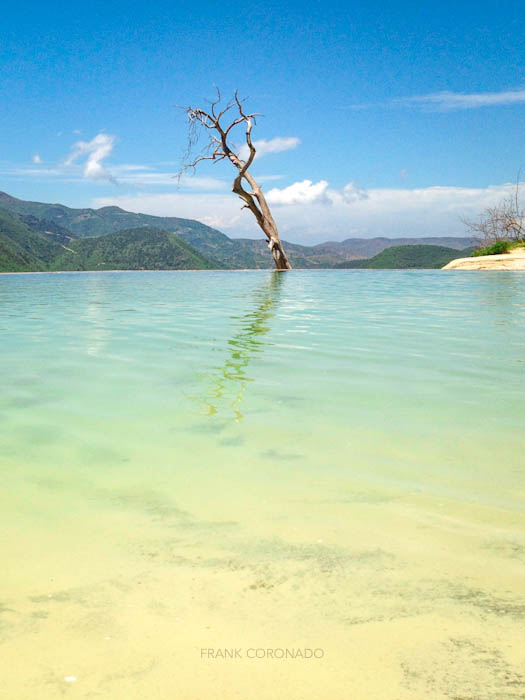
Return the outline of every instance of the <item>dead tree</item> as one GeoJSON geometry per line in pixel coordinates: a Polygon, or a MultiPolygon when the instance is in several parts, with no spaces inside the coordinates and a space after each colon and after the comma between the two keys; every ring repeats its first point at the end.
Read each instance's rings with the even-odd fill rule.
{"type": "Polygon", "coordinates": [[[184,108],[188,119],[189,133],[187,157],[189,160],[200,135],[200,126],[208,131],[208,142],[197,157],[185,164],[178,175],[182,175],[187,169],[193,169],[202,161],[209,160],[216,162],[227,159],[234,165],[238,172],[233,182],[232,190],[245,202],[242,208],[250,209],[268,240],[268,245],[278,270],[292,269],[283,247],[276,224],[262,190],[249,171],[256,154],[256,149],[252,140],[252,130],[259,115],[245,113],[242,102],[236,91],[233,99],[226,104],[220,112],[221,94],[217,89],[217,99],[211,103],[209,111],[193,107],[184,108]],[[240,150],[231,141],[232,129],[243,124],[248,157],[245,160],[239,156],[240,150]],[[236,111],[227,125],[221,122],[232,109],[236,111]]]}
{"type": "Polygon", "coordinates": [[[525,240],[525,212],[520,204],[520,187],[519,173],[514,191],[495,206],[486,208],[478,219],[463,218],[462,221],[480,244],[489,245],[498,241],[520,242],[525,240]]]}

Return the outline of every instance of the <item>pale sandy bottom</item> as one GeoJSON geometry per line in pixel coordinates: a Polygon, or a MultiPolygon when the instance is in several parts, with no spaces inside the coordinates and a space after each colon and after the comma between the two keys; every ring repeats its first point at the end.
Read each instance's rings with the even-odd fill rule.
{"type": "Polygon", "coordinates": [[[55,466],[36,475],[13,465],[4,484],[2,561],[8,563],[3,575],[1,698],[77,698],[252,698],[415,699],[508,700],[523,697],[525,667],[523,577],[525,554],[522,514],[496,504],[462,503],[449,495],[430,496],[417,486],[387,488],[368,482],[355,466],[349,473],[303,471],[291,454],[280,460],[257,458],[251,464],[261,476],[248,484],[242,475],[250,465],[235,457],[235,446],[225,446],[227,458],[219,471],[210,468],[199,485],[169,471],[164,454],[157,455],[164,468],[153,473],[127,461],[125,479],[122,472],[59,478],[55,466]],[[322,658],[248,658],[253,649],[322,649],[322,658]],[[242,658],[210,658],[202,649],[238,649],[242,658]]]}

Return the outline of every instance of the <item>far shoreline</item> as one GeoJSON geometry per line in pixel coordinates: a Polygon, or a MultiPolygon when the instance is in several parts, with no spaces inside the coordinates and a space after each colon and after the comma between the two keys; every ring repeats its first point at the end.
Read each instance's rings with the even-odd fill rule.
{"type": "Polygon", "coordinates": [[[315,272],[323,271],[340,272],[409,272],[420,272],[439,271],[444,268],[295,268],[284,270],[273,268],[246,268],[228,269],[216,268],[214,269],[173,269],[151,270],[122,270],[118,269],[114,270],[81,270],[75,271],[71,270],[57,271],[12,271],[0,272],[0,275],[54,275],[65,274],[132,273],[160,272],[167,273],[200,272],[204,273],[209,272],[225,272],[229,273],[246,272],[268,272],[287,273],[300,271],[315,272]]]}
{"type": "MultiPolygon", "coordinates": [[[[89,274],[128,273],[180,273],[197,272],[201,273],[218,272],[231,273],[246,272],[259,273],[266,272],[291,273],[300,271],[313,272],[319,272],[323,271],[351,273],[376,272],[440,272],[444,270],[465,272],[465,269],[457,269],[442,267],[444,268],[293,268],[289,270],[282,270],[274,268],[249,268],[227,269],[218,268],[214,269],[177,269],[145,270],[122,269],[110,270],[74,270],[52,271],[10,271],[0,272],[0,276],[35,275],[66,275],[89,274]]],[[[503,268],[477,269],[473,267],[467,271],[498,272],[516,272],[525,271],[525,269],[511,268],[503,268]]]]}

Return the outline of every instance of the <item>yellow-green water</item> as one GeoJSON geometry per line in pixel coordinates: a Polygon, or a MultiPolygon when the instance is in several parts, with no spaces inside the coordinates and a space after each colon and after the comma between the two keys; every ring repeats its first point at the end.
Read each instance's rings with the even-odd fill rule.
{"type": "Polygon", "coordinates": [[[0,698],[60,698],[185,699],[513,700],[525,697],[524,588],[525,275],[519,273],[300,271],[282,274],[265,272],[159,272],[0,276],[0,354],[3,381],[0,397],[1,491],[0,698]],[[297,650],[315,649],[318,658],[304,658],[297,650]],[[237,650],[233,658],[221,658],[224,649],[237,650]],[[274,658],[291,649],[296,658],[274,658]]]}

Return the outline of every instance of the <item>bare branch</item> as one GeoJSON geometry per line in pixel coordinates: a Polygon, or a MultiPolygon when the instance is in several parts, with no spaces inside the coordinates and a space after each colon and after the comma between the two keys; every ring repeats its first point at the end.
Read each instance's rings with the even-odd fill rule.
{"type": "Polygon", "coordinates": [[[519,172],[514,192],[506,197],[497,205],[485,209],[477,219],[461,218],[462,221],[470,232],[475,234],[480,245],[486,246],[499,241],[522,242],[525,238],[525,212],[520,204],[520,175],[519,172]]]}
{"type": "Polygon", "coordinates": [[[269,241],[269,246],[277,269],[290,269],[291,266],[285,253],[279,235],[278,230],[262,190],[249,171],[256,155],[256,149],[252,139],[252,131],[259,113],[246,113],[243,106],[244,100],[239,98],[236,90],[234,97],[219,110],[222,100],[221,91],[217,88],[217,97],[211,103],[209,112],[197,107],[185,107],[188,124],[188,147],[185,157],[185,163],[179,172],[179,179],[188,169],[194,170],[199,163],[208,160],[214,163],[228,159],[238,172],[233,182],[232,191],[238,195],[243,202],[242,209],[248,208],[254,215],[258,224],[269,241]],[[244,161],[229,140],[232,130],[244,124],[245,143],[248,149],[248,158],[244,161]],[[206,145],[196,156],[191,156],[199,140],[201,126],[208,135],[206,145]],[[231,120],[227,126],[222,125],[221,120],[236,106],[239,116],[231,120]],[[243,180],[250,184],[250,192],[243,187],[243,180]]]}

